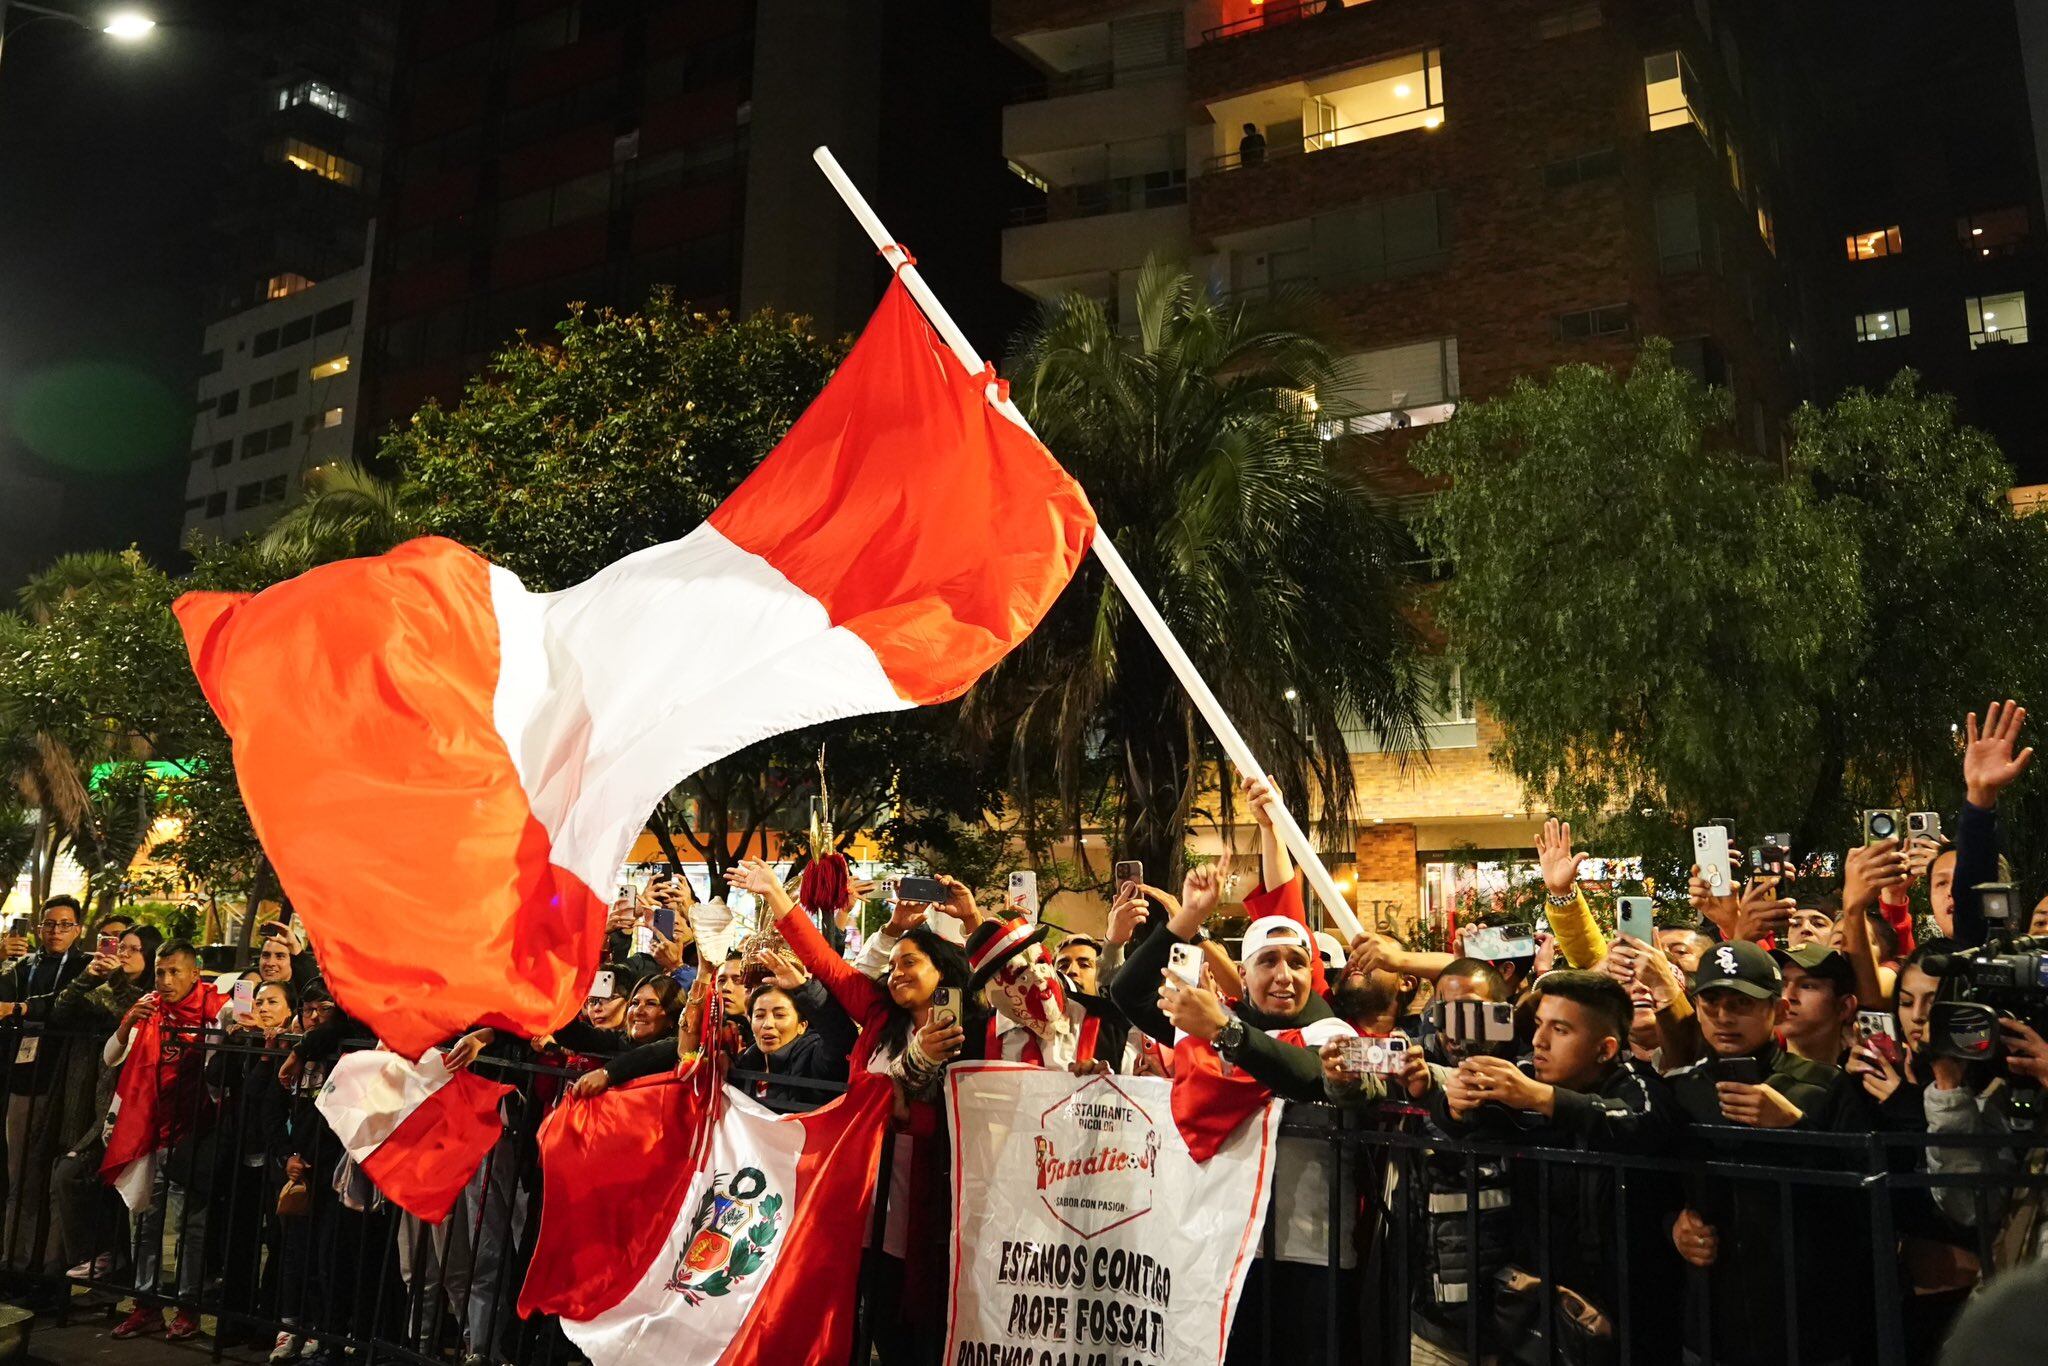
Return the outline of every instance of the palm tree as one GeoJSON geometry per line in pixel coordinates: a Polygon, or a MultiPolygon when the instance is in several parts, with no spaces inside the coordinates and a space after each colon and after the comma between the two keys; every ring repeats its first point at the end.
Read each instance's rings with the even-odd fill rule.
{"type": "Polygon", "coordinates": [[[309,471],[305,478],[306,496],[280,516],[261,539],[262,552],[281,570],[290,573],[340,559],[380,554],[421,533],[419,522],[399,488],[355,462],[342,462],[309,471]]]}
{"type": "Polygon", "coordinates": [[[59,603],[86,593],[127,591],[132,589],[147,567],[138,550],[131,548],[125,551],[93,551],[69,553],[59,557],[46,569],[33,576],[18,592],[19,600],[31,619],[46,623],[59,603]]]}
{"type": "MultiPolygon", "coordinates": [[[[1347,843],[1354,793],[1346,730],[1375,731],[1389,750],[1420,747],[1423,686],[1408,618],[1407,535],[1355,466],[1321,438],[1313,395],[1341,391],[1344,368],[1313,326],[1314,301],[1295,293],[1257,302],[1213,301],[1184,270],[1154,260],[1140,273],[1136,337],[1121,335],[1098,302],[1073,295],[1044,305],[1010,365],[1015,394],[1043,440],[1088,492],[1105,535],[1110,535],[1298,813],[1319,812],[1325,844],[1347,843]]],[[[1122,857],[1142,858],[1153,881],[1179,876],[1195,805],[1222,758],[1168,666],[1093,562],[1078,575],[1041,628],[973,695],[970,711],[984,735],[1009,735],[1020,782],[1049,755],[1063,804],[1076,830],[1095,795],[1084,790],[1091,767],[1112,769],[1107,799],[1122,857]]],[[[1229,783],[1220,794],[1224,819],[1231,811],[1229,783]]]]}

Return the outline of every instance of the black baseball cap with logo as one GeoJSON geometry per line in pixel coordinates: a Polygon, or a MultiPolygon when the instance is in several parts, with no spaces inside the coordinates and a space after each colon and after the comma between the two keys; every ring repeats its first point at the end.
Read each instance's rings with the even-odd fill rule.
{"type": "Polygon", "coordinates": [[[1758,999],[1775,999],[1782,989],[1782,975],[1772,955],[1753,942],[1736,940],[1719,944],[1703,953],[1691,983],[1692,995],[1697,996],[1711,990],[1728,989],[1758,999]]]}
{"type": "Polygon", "coordinates": [[[1853,992],[1856,987],[1856,978],[1853,966],[1846,955],[1824,944],[1810,943],[1795,949],[1778,948],[1771,951],[1771,957],[1780,964],[1796,964],[1809,975],[1829,981],[1841,992],[1853,992]]]}

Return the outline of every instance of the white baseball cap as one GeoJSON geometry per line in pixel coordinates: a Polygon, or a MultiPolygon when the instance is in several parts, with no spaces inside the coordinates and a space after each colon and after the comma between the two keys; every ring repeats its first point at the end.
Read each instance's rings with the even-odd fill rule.
{"type": "Polygon", "coordinates": [[[1328,932],[1318,931],[1313,936],[1325,968],[1334,971],[1342,968],[1348,960],[1348,955],[1339,940],[1328,932]]]}
{"type": "Polygon", "coordinates": [[[1252,920],[1241,941],[1239,961],[1247,964],[1260,952],[1269,947],[1289,945],[1298,947],[1313,957],[1318,951],[1307,928],[1298,921],[1279,915],[1268,915],[1252,920]]]}

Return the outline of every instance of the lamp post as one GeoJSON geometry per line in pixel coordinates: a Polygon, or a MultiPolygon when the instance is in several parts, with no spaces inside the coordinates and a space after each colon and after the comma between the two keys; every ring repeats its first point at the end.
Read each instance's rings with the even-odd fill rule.
{"type": "Polygon", "coordinates": [[[0,57],[4,57],[6,26],[11,8],[30,13],[30,22],[38,18],[51,18],[71,23],[82,29],[101,32],[119,41],[131,42],[146,38],[156,26],[155,21],[139,11],[121,10],[110,13],[98,24],[71,12],[50,8],[24,0],[0,0],[0,57]]]}

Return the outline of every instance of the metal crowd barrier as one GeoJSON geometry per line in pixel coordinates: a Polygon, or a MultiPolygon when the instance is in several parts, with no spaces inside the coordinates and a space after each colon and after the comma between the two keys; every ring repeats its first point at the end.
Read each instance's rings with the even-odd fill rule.
{"type": "MultiPolygon", "coordinates": [[[[353,1365],[446,1366],[467,1354],[520,1366],[552,1366],[581,1359],[552,1319],[520,1320],[513,1309],[540,1223],[537,1127],[578,1072],[537,1062],[482,1059],[478,1069],[516,1087],[505,1103],[506,1132],[441,1226],[408,1217],[350,1174],[312,1103],[323,1073],[311,1066],[287,1089],[276,1078],[288,1044],[210,1031],[167,1031],[179,1045],[203,1049],[208,1084],[191,1095],[193,1134],[166,1162],[154,1278],[146,1235],[153,1220],[133,1219],[98,1177],[97,1121],[96,1099],[102,1033],[0,1029],[8,1108],[4,1264],[12,1294],[41,1295],[60,1323],[139,1297],[213,1318],[212,1356],[242,1341],[267,1348],[281,1332],[350,1352],[353,1365]],[[287,1155],[311,1156],[306,1213],[279,1212],[287,1155]],[[65,1268],[97,1257],[105,1270],[69,1278],[65,1268]]],[[[1909,1366],[1927,1352],[1913,1336],[1896,1248],[1900,1204],[1937,1189],[2048,1194],[2045,1170],[1930,1175],[1920,1149],[2006,1149],[2022,1159],[2048,1144],[2048,1136],[1969,1138],[1916,1134],[1732,1134],[1769,1150],[1755,1162],[1628,1155],[1426,1136],[1410,1106],[1360,1110],[1290,1105],[1281,1136],[1320,1146],[1333,1179],[1323,1182],[1324,1265],[1277,1270],[1274,1220],[1265,1229],[1267,1281],[1240,1306],[1240,1320],[1256,1323],[1261,1359],[1311,1366],[1406,1366],[1418,1276],[1416,1218],[1427,1214],[1425,1161],[1462,1167],[1464,1192],[1437,1192],[1462,1212],[1466,1248],[1481,1245],[1481,1163],[1502,1163],[1516,1193],[1534,1186],[1537,1208],[1512,1210],[1522,1244],[1534,1246],[1538,1332],[1511,1355],[1481,1339],[1483,1312],[1465,1314],[1464,1360],[1570,1361],[1552,1338],[1558,1208],[1591,1176],[1609,1183],[1614,1285],[1568,1287],[1590,1297],[1612,1320],[1614,1366],[1680,1359],[1643,1352],[1639,1278],[1662,1274],[1695,1317],[1712,1323],[1709,1277],[1678,1269],[1667,1237],[1643,1247],[1643,1202],[1665,1209],[1672,1190],[1716,1179],[1777,1193],[1777,1248],[1742,1250],[1791,1268],[1782,1329],[1787,1366],[1824,1366],[1799,1354],[1802,1315],[1839,1312],[1841,1286],[1861,1278],[1870,1288],[1867,1335],[1855,1339],[1855,1360],[1909,1366]],[[1834,1241],[1841,1282],[1796,1286],[1800,1202],[1818,1192],[1855,1216],[1834,1241]]],[[[758,1080],[828,1099],[844,1085],[734,1071],[731,1081],[749,1095],[758,1080]]],[[[1486,1306],[1488,1273],[1468,1255],[1464,1304],[1486,1306]]],[[[1990,1267],[1995,1227],[1980,1219],[1975,1254],[1990,1267]]],[[[878,1180],[873,1227],[885,1225],[888,1182],[878,1180]]],[[[871,1359],[863,1313],[852,1361],[871,1359]]],[[[1715,1361],[1711,1340],[1692,1340],[1684,1348],[1715,1361]]]]}

